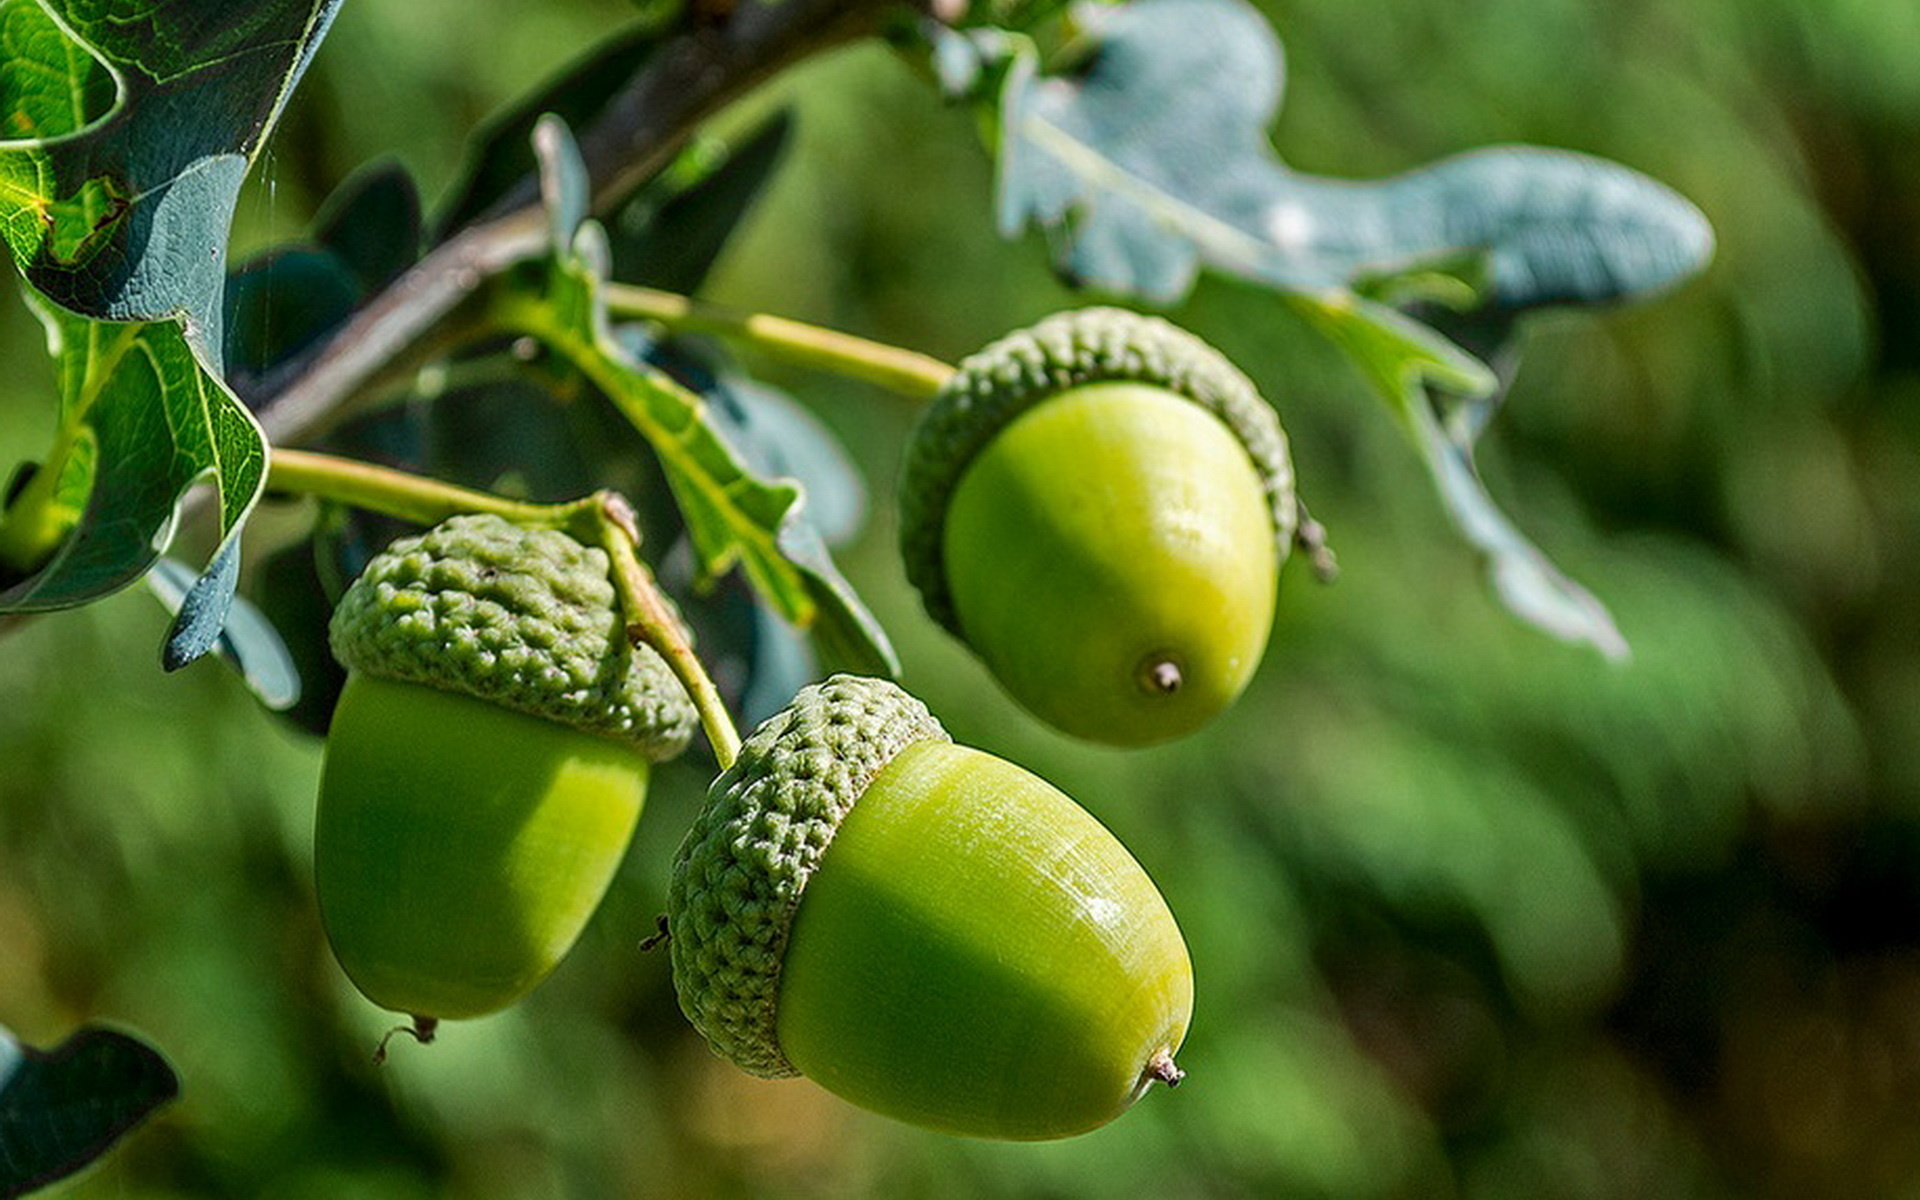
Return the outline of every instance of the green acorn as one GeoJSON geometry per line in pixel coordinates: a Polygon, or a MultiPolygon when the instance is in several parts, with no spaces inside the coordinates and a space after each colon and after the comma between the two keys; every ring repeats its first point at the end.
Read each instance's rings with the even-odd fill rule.
{"type": "Polygon", "coordinates": [[[898,1119],[957,1134],[1020,1140],[1058,1138],[1090,1130],[1118,1116],[1156,1082],[1179,1082],[1173,1060],[1192,1015],[1191,967],[1179,929],[1151,880],[1117,840],[1079,806],[1036,776],[991,755],[954,744],[921,703],[885,681],[839,676],[808,688],[748,738],[736,763],[719,778],[677,854],[667,903],[674,982],[684,1011],[717,1052],[757,1076],[806,1076],[853,1103],[898,1119]]]}
{"type": "Polygon", "coordinates": [[[1107,307],[1063,313],[1004,337],[963,362],[924,415],[908,448],[900,493],[901,543],[906,569],[931,616],[973,648],[1016,701],[1070,735],[1118,745],[1142,745],[1190,733],[1217,715],[1242,692],[1263,656],[1273,617],[1278,573],[1293,543],[1298,516],[1286,439],[1275,415],[1246,377],[1206,343],[1161,319],[1107,307]]]}
{"type": "Polygon", "coordinates": [[[331,623],[331,648],[350,673],[328,731],[316,818],[315,875],[322,920],[335,955],[352,982],[376,1005],[415,1017],[416,1032],[429,1036],[437,1020],[485,1015],[511,1004],[546,976],[567,952],[598,905],[630,841],[643,806],[651,765],[683,750],[696,724],[693,706],[665,663],[649,648],[630,645],[603,553],[557,531],[520,528],[495,516],[457,516],[421,535],[399,540],[372,560],[342,598],[331,623]]]}

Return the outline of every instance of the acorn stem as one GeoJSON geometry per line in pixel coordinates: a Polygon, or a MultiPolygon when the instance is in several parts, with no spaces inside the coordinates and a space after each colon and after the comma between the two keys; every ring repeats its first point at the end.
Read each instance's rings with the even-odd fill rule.
{"type": "Polygon", "coordinates": [[[1323,584],[1330,584],[1337,579],[1339,572],[1338,560],[1329,543],[1326,528],[1310,516],[1303,503],[1299,508],[1299,520],[1293,542],[1307,557],[1309,565],[1316,579],[1323,584]]]}
{"type": "Polygon", "coordinates": [[[387,1058],[389,1041],[397,1034],[406,1034],[422,1045],[430,1044],[435,1040],[439,1018],[417,1015],[412,1016],[411,1024],[396,1026],[388,1030],[381,1038],[374,1052],[373,1060],[376,1065],[383,1064],[387,1058]]]}
{"type": "Polygon", "coordinates": [[[1143,690],[1161,695],[1171,695],[1179,691],[1185,681],[1179,663],[1168,657],[1156,657],[1141,665],[1139,680],[1143,690]]]}
{"type": "Polygon", "coordinates": [[[741,340],[789,362],[868,382],[907,399],[924,402],[936,395],[954,371],[949,364],[923,354],[849,334],[777,316],[733,310],[670,292],[609,282],[603,292],[610,314],[651,319],[674,330],[704,333],[741,340]]]}
{"type": "Polygon", "coordinates": [[[659,653],[691,698],[721,770],[727,769],[737,757],[742,739],[711,677],[693,649],[685,625],[660,592],[653,574],[637,555],[638,534],[630,504],[615,492],[600,492],[595,542],[608,552],[613,568],[613,581],[628,622],[627,635],[636,644],[647,644],[659,653]]]}

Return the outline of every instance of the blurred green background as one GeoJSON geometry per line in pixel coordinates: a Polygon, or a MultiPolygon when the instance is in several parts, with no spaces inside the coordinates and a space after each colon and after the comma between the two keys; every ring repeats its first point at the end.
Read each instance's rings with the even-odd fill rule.
{"type": "MultiPolygon", "coordinates": [[[[911,411],[864,387],[760,364],[841,434],[877,489],[867,535],[844,559],[903,651],[907,677],[954,731],[1049,776],[1119,833],[1158,880],[1191,941],[1199,996],[1184,1085],[1092,1136],[1047,1147],[970,1144],[867,1117],[803,1083],[759,1083],[713,1059],[676,1013],[664,956],[636,952],[661,907],[667,863],[710,769],[695,759],[665,768],[613,896],[560,972],[517,1009],[369,1061],[388,1019],[354,994],[328,956],[314,915],[308,855],[318,744],[264,713],[212,662],[168,678],[155,661],[165,614],[139,591],[0,639],[0,1023],[44,1046],[88,1019],[121,1023],[154,1038],[185,1077],[184,1099],[62,1194],[92,1197],[1330,1197],[1920,1197],[1920,179],[1920,9],[1907,0],[1269,0],[1291,67],[1275,143],[1293,165],[1334,175],[1381,175],[1484,143],[1523,141],[1594,151],[1670,182],[1709,213],[1720,249],[1706,276],[1637,309],[1542,318],[1482,467],[1523,529],[1613,607],[1635,655],[1618,667],[1530,632],[1499,610],[1437,508],[1417,459],[1356,375],[1262,291],[1209,280],[1175,316],[1230,352],[1261,384],[1292,431],[1303,493],[1330,530],[1345,572],[1331,588],[1289,571],[1272,648],[1251,694],[1216,726],[1172,747],[1128,754],[1076,745],[1035,726],[920,612],[894,557],[888,487],[911,411]]],[[[793,154],[707,290],[715,299],[847,328],[951,358],[1066,303],[1037,237],[1004,244],[991,232],[990,167],[971,122],[882,47],[862,47],[787,76],[749,106],[798,112],[793,154]]],[[[328,190],[370,157],[405,162],[431,199],[452,182],[473,124],[632,16],[622,0],[352,0],[241,202],[239,251],[297,236],[328,190]]],[[[37,330],[15,300],[0,303],[0,464],[37,454],[51,425],[52,388],[37,330]]]]}

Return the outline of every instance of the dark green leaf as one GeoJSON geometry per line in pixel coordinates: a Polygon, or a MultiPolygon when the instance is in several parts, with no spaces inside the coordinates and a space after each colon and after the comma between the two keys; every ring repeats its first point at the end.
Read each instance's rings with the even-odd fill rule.
{"type": "MultiPolygon", "coordinates": [[[[592,366],[596,384],[654,447],[684,517],[705,577],[712,580],[738,564],[784,616],[803,625],[813,618],[813,606],[802,577],[777,549],[777,533],[800,496],[798,487],[786,480],[762,481],[751,474],[708,419],[700,398],[658,371],[649,370],[623,352],[604,331],[589,341],[574,342],[567,356],[592,366]]],[[[589,227],[577,248],[586,264],[604,249],[589,227]]],[[[588,303],[593,295],[587,275],[573,275],[563,282],[575,287],[574,300],[588,303]]],[[[571,309],[576,318],[590,316],[577,302],[571,309]]]]}
{"type": "Polygon", "coordinates": [[[731,427],[731,438],[762,476],[795,478],[805,500],[789,513],[776,540],[783,555],[803,572],[818,613],[810,629],[826,661],[835,669],[870,675],[898,676],[901,667],[888,635],[832,560],[828,545],[852,537],[864,522],[866,503],[864,483],[838,443],[812,414],[778,391],[746,379],[723,375],[712,398],[716,418],[731,427]]]}
{"type": "Polygon", "coordinates": [[[636,346],[631,336],[622,340],[707,400],[709,418],[758,476],[795,480],[804,499],[789,511],[775,540],[780,552],[802,573],[817,614],[809,630],[825,658],[835,669],[870,675],[898,676],[901,667],[888,635],[832,560],[828,544],[852,537],[865,519],[865,484],[833,435],[808,411],[777,390],[726,370],[717,370],[692,362],[673,345],[636,346]]]}
{"type": "Polygon", "coordinates": [[[793,120],[784,112],[758,126],[743,142],[730,146],[712,139],[698,142],[668,171],[626,206],[610,225],[613,277],[687,294],[699,289],[735,229],[768,184],[788,142],[793,120]]]}
{"type": "Polygon", "coordinates": [[[419,193],[410,173],[397,162],[382,162],[358,171],[330,195],[315,220],[313,237],[351,270],[364,294],[377,292],[415,263],[422,249],[424,221],[419,193]]]}
{"type": "Polygon", "coordinates": [[[621,326],[615,335],[633,355],[664,371],[707,401],[709,418],[754,472],[765,478],[790,477],[802,487],[808,520],[830,545],[845,542],[856,534],[866,518],[867,490],[863,478],[832,432],[809,410],[782,391],[744,375],[714,346],[685,339],[654,340],[641,327],[621,326]]]}
{"type": "MultiPolygon", "coordinates": [[[[272,552],[253,572],[252,594],[259,606],[259,620],[279,640],[298,693],[286,707],[269,704],[298,727],[324,737],[347,674],[330,652],[329,625],[337,600],[376,552],[415,526],[377,514],[330,504],[321,506],[308,537],[272,552]]],[[[394,444],[408,440],[410,422],[397,420],[392,412],[373,413],[334,432],[327,441],[329,450],[373,461],[385,460],[394,444]]],[[[236,600],[236,614],[246,601],[236,600]]]]}
{"type": "Polygon", "coordinates": [[[259,373],[306,348],[348,316],[364,295],[353,266],[327,249],[291,246],[278,248],[243,263],[229,278],[227,293],[227,365],[235,373],[259,373]]]}
{"type": "Polygon", "coordinates": [[[799,569],[815,614],[806,627],[820,647],[822,658],[836,669],[865,675],[897,677],[902,667],[885,631],[832,560],[829,550],[817,529],[796,514],[781,526],[775,542],[785,561],[799,569]]]}
{"type": "Polygon", "coordinates": [[[317,529],[313,537],[280,549],[257,566],[253,592],[266,620],[282,633],[290,664],[299,683],[299,695],[293,704],[279,711],[297,727],[324,737],[346,676],[328,649],[327,632],[335,595],[330,595],[320,569],[319,556],[330,553],[334,544],[325,532],[317,529]]]}
{"type": "Polygon", "coordinates": [[[99,1157],[115,1142],[179,1093],[178,1079],[159,1053],[134,1037],[90,1026],[79,1031],[51,1053],[25,1047],[0,1027],[0,1197],[19,1196],[72,1173],[99,1157]]]}
{"type": "Polygon", "coordinates": [[[703,665],[708,669],[727,704],[746,725],[756,725],[785,707],[801,687],[821,676],[820,664],[809,639],[773,612],[741,581],[729,578],[697,604],[683,610],[693,632],[703,665]]]}
{"type": "Polygon", "coordinates": [[[495,117],[476,131],[464,179],[449,191],[450,200],[437,222],[438,237],[443,237],[474,220],[536,170],[536,159],[530,145],[534,129],[541,116],[553,114],[575,128],[589,123],[624,84],[648,62],[662,37],[662,22],[644,18],[624,33],[596,47],[584,60],[561,71],[552,82],[495,117]]]}
{"type": "Polygon", "coordinates": [[[785,515],[798,498],[798,489],[784,482],[766,483],[755,479],[707,421],[700,398],[659,372],[648,369],[622,350],[607,330],[598,292],[606,244],[596,225],[589,224],[576,241],[573,260],[555,264],[546,297],[523,304],[518,325],[556,348],[584,372],[653,446],[685,518],[704,573],[711,580],[738,563],[787,618],[803,623],[812,618],[812,606],[798,573],[779,555],[774,538],[785,515]]]}
{"type": "Polygon", "coordinates": [[[858,470],[834,435],[812,412],[778,389],[728,372],[721,377],[728,405],[721,416],[736,427],[735,440],[763,474],[797,479],[806,495],[806,519],[830,546],[850,541],[864,524],[867,512],[866,486],[858,470]]]}
{"type": "MultiPolygon", "coordinates": [[[[807,641],[790,626],[756,602],[750,608],[752,633],[747,681],[738,703],[743,723],[756,725],[786,708],[800,689],[821,676],[817,661],[807,641]]],[[[856,667],[844,667],[848,670],[860,670],[856,667]]]]}
{"type": "MultiPolygon", "coordinates": [[[[237,541],[230,541],[221,547],[205,571],[192,581],[170,606],[174,608],[174,619],[162,647],[161,661],[164,669],[172,671],[190,664],[221,644],[223,630],[231,609],[237,601],[236,592],[239,574],[239,546],[237,541]]],[[[165,579],[155,585],[164,601],[171,591],[165,579]]]]}
{"type": "Polygon", "coordinates": [[[303,350],[348,318],[359,304],[411,267],[419,258],[422,236],[420,202],[410,175],[399,165],[386,163],[357,172],[328,198],[313,225],[313,245],[291,244],[277,247],[243,262],[230,273],[226,289],[226,361],[231,380],[245,392],[247,383],[303,350]]]}

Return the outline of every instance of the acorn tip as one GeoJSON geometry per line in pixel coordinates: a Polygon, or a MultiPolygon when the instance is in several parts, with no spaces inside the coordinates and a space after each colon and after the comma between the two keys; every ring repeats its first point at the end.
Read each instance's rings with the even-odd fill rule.
{"type": "Polygon", "coordinates": [[[1186,1078],[1186,1072],[1176,1065],[1170,1051],[1166,1047],[1154,1052],[1146,1068],[1146,1076],[1163,1083],[1170,1087],[1176,1087],[1186,1078]]]}
{"type": "Polygon", "coordinates": [[[1171,695],[1179,690],[1184,682],[1183,674],[1177,662],[1167,656],[1152,656],[1140,668],[1140,680],[1143,690],[1160,695],[1171,695]]]}

